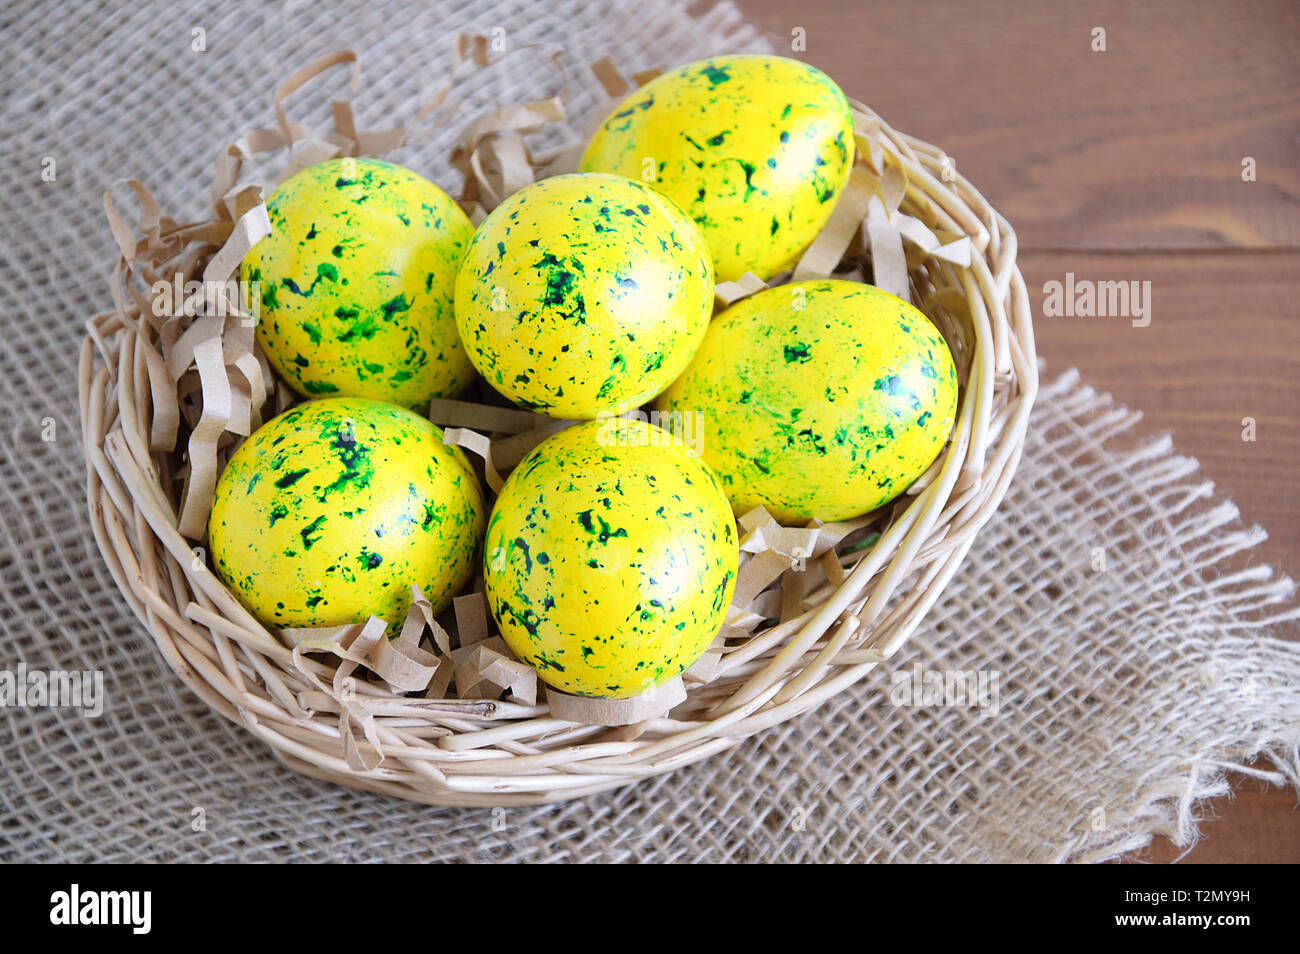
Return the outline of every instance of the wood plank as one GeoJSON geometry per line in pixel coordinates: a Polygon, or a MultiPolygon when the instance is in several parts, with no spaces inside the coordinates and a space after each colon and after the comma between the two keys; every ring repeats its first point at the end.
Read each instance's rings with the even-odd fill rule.
{"type": "Polygon", "coordinates": [[[1300,253],[1022,253],[1020,264],[1031,293],[1039,351],[1051,373],[1077,365],[1094,388],[1112,392],[1118,401],[1143,412],[1145,429],[1171,432],[1177,452],[1199,459],[1204,473],[1239,507],[1245,522],[1262,524],[1271,537],[1257,549],[1253,562],[1265,562],[1300,580],[1300,558],[1294,543],[1300,536],[1300,496],[1295,493],[1296,474],[1300,473],[1300,253]],[[1044,317],[1044,284],[1065,281],[1068,272],[1080,281],[1150,281],[1151,317],[1148,327],[1134,327],[1130,318],[1044,317]],[[1243,418],[1255,419],[1255,442],[1243,441],[1243,418]]]}
{"type": "MultiPolygon", "coordinates": [[[[1236,502],[1246,523],[1260,523],[1271,535],[1250,558],[1300,580],[1300,556],[1294,546],[1300,535],[1300,500],[1294,490],[1300,453],[1300,255],[1288,252],[1209,251],[1173,253],[1022,253],[1020,263],[1033,300],[1038,348],[1051,372],[1077,365],[1089,383],[1145,415],[1140,427],[1171,432],[1177,452],[1196,457],[1221,494],[1236,502]],[[1088,281],[1151,281],[1151,322],[1143,329],[1122,318],[1044,317],[1045,282],[1064,282],[1066,272],[1088,281]],[[1242,417],[1256,418],[1256,442],[1242,442],[1242,417]]],[[[1211,799],[1203,808],[1202,840],[1188,853],[1163,838],[1125,860],[1158,863],[1295,863],[1300,860],[1300,818],[1294,790],[1237,777],[1234,796],[1211,799]]]]}
{"type": "Polygon", "coordinates": [[[1002,0],[919,0],[897,5],[741,0],[738,4],[779,50],[825,69],[850,95],[867,103],[895,127],[945,148],[960,170],[1014,224],[1023,248],[1087,249],[1146,248],[1300,248],[1300,5],[1284,0],[1220,4],[1210,0],[1009,4],[1002,0]],[[1242,157],[1255,158],[1257,182],[1242,182],[1242,157]],[[1093,28],[1106,29],[1106,52],[1091,50],[1093,28]],[[791,52],[792,30],[805,30],[806,52],[791,52]]]}

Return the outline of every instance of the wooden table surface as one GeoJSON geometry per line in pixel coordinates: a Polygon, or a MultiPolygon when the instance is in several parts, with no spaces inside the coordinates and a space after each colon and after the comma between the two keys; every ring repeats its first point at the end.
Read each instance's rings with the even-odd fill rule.
{"type": "MultiPolygon", "coordinates": [[[[1009,0],[911,1],[737,0],[747,17],[781,50],[818,66],[897,128],[940,146],[1018,232],[1021,266],[1034,301],[1036,336],[1050,376],[1076,365],[1090,384],[1143,412],[1146,428],[1171,432],[1178,452],[1196,457],[1219,491],[1270,534],[1253,559],[1300,580],[1300,507],[1293,479],[1300,465],[1300,6],[1292,0],[1221,3],[1212,0],[1014,3],[1009,0]],[[1151,281],[1151,322],[1146,328],[1127,321],[1042,317],[1043,285],[1069,272],[1081,279],[1151,281]],[[1245,417],[1256,420],[1256,442],[1241,440],[1245,417]],[[807,50],[790,53],[794,30],[801,28],[807,50]],[[1243,162],[1253,158],[1254,181],[1243,181],[1243,162]],[[1101,28],[1106,50],[1093,50],[1101,28]]],[[[1300,862],[1300,813],[1295,792],[1238,776],[1235,796],[1210,801],[1200,841],[1183,862],[1300,862]]],[[[1131,860],[1171,862],[1183,852],[1159,838],[1131,860]]]]}

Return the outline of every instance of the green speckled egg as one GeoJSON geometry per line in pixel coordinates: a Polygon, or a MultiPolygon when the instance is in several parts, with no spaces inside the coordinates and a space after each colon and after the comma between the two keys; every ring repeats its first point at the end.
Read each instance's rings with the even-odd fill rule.
{"type": "Polygon", "coordinates": [[[294,389],[306,396],[360,396],[417,408],[433,397],[455,395],[472,380],[473,370],[457,335],[453,310],[454,275],[473,230],[465,214],[440,188],[408,169],[372,158],[334,159],[303,169],[280,185],[266,202],[273,231],[247,254],[241,266],[241,277],[260,286],[260,312],[256,335],[273,366],[294,389]]]}
{"type": "Polygon", "coordinates": [[[645,182],[673,199],[698,223],[709,243],[718,282],[736,280],[749,270],[764,280],[793,265],[827,221],[848,179],[854,156],[853,119],[848,101],[836,84],[820,70],[793,59],[762,55],[717,56],[670,71],[641,87],[619,103],[591,138],[579,165],[581,170],[618,173],[645,182]]]}
{"type": "Polygon", "coordinates": [[[702,654],[716,635],[730,604],[739,562],[734,521],[722,488],[707,466],[664,432],[645,423],[612,418],[575,425],[546,440],[524,459],[507,480],[489,518],[484,555],[484,568],[489,604],[503,636],[515,654],[535,666],[544,682],[572,694],[620,698],[636,695],[681,672],[702,654]]]}
{"type": "Polygon", "coordinates": [[[486,513],[478,483],[459,449],[448,447],[428,419],[393,405],[360,398],[331,398],[300,404],[266,423],[237,449],[219,479],[209,523],[209,544],[217,573],[261,621],[277,628],[331,626],[364,621],[372,614],[386,619],[394,636],[410,606],[410,585],[417,584],[437,610],[447,605],[472,573],[486,513]]]}
{"type": "Polygon", "coordinates": [[[953,425],[958,393],[954,362],[945,341],[927,317],[909,303],[867,284],[825,279],[779,286],[742,300],[717,316],[691,366],[656,402],[661,411],[699,412],[704,415],[704,459],[717,473],[737,514],[762,504],[780,521],[839,520],[863,514],[898,496],[928,468],[941,451],[953,425]]]}
{"type": "Polygon", "coordinates": [[[670,200],[636,182],[608,175],[565,175],[544,179],[511,195],[486,218],[473,237],[455,283],[456,321],[472,362],[491,386],[519,405],[562,418],[595,418],[599,413],[638,406],[665,388],[685,367],[704,336],[713,308],[713,273],[705,242],[696,226],[670,200]]]}

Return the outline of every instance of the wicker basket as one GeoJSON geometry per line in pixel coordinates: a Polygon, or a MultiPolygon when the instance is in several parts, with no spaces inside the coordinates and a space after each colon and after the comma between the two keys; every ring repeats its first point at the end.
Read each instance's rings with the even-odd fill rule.
{"type": "MultiPolygon", "coordinates": [[[[903,173],[897,211],[942,234],[967,236],[972,250],[969,267],[907,249],[911,299],[942,329],[956,357],[961,387],[960,408],[949,445],[931,470],[902,498],[877,515],[875,543],[836,555],[824,581],[782,622],[722,645],[710,679],[691,685],[685,699],[665,715],[617,728],[556,720],[543,700],[535,706],[491,699],[442,701],[404,694],[365,679],[340,696],[335,661],[304,658],[250,615],[208,567],[198,541],[181,535],[176,475],[184,475],[187,426],[206,424],[182,419],[171,443],[159,437],[153,395],[161,379],[184,390],[196,371],[163,379],[156,326],[143,310],[147,302],[118,290],[113,310],[93,318],[80,355],[79,378],[90,517],[97,541],[122,593],[176,674],[215,710],[266,742],[286,765],[306,775],[436,805],[516,805],[558,801],[608,789],[708,758],[853,686],[898,649],[936,601],[1007,489],[1019,459],[1038,379],[1029,298],[1016,262],[1017,238],[1008,224],[952,167],[941,150],[893,130],[863,105],[854,103],[859,149],[903,173]],[[348,713],[367,728],[362,738],[349,728],[348,713]]],[[[174,244],[187,274],[200,274],[242,212],[238,201],[215,202],[211,221],[182,225],[165,218],[139,188],[145,209],[140,232],[174,244]]],[[[474,201],[491,192],[471,143],[458,164],[469,172],[474,201]]],[[[355,154],[364,154],[366,141],[336,109],[335,123],[355,154]]],[[[130,271],[132,241],[118,221],[113,229],[124,252],[118,275],[130,271]]],[[[280,114],[279,132],[291,142],[302,135],[280,114]]],[[[283,385],[274,391],[268,412],[290,400],[283,385]]],[[[539,168],[551,157],[527,156],[539,168]]]]}

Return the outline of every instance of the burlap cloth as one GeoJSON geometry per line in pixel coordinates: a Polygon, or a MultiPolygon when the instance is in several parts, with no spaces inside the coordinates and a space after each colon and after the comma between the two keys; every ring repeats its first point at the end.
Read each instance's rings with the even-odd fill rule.
{"type": "MultiPolygon", "coordinates": [[[[86,521],[74,365],[85,318],[104,307],[114,247],[99,204],[101,191],[117,177],[141,176],[170,213],[198,214],[217,152],[231,136],[270,122],[269,89],[292,68],[328,50],[350,45],[363,55],[359,124],[376,129],[406,118],[443,83],[453,33],[502,31],[511,48],[535,41],[563,45],[573,66],[569,105],[575,131],[604,95],[582,64],[609,53],[629,72],[722,51],[767,49],[727,2],[692,20],[675,0],[612,2],[287,3],[133,2],[118,10],[25,0],[0,12],[3,279],[0,283],[0,387],[7,438],[0,441],[2,668],[103,669],[107,709],[95,720],[72,709],[6,709],[0,712],[0,860],[693,860],[1055,861],[1108,859],[1164,834],[1185,845],[1195,840],[1198,799],[1228,791],[1225,773],[1262,753],[1271,782],[1299,784],[1300,663],[1292,582],[1242,562],[1259,538],[1164,439],[1134,437],[1135,414],[1115,407],[1067,372],[1041,391],[1019,477],[929,620],[887,667],[826,705],[706,762],[620,790],[556,807],[504,811],[433,809],[298,778],[249,734],[214,715],[169,671],[104,570],[86,521]],[[889,698],[891,671],[984,670],[1000,674],[998,715],[967,708],[896,707],[889,698]],[[55,161],[56,181],[42,181],[47,156],[55,161]]],[[[494,101],[517,102],[558,88],[543,51],[527,51],[467,81],[463,120],[494,101]]],[[[396,156],[449,184],[450,130],[396,156]]],[[[295,116],[322,118],[326,93],[296,101],[295,116]]]]}

